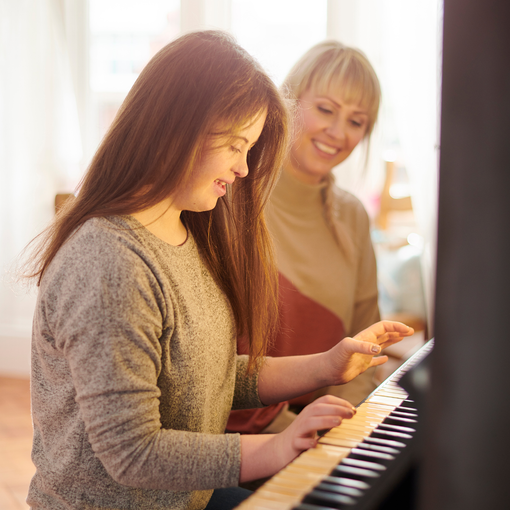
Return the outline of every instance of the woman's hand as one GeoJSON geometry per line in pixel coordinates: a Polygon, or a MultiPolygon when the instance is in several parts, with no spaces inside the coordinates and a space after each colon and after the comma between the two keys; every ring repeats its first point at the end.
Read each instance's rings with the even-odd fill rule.
{"type": "Polygon", "coordinates": [[[317,431],[328,429],[339,425],[343,419],[348,419],[354,417],[356,410],[349,402],[331,395],[326,395],[316,400],[303,409],[292,423],[282,432],[278,434],[249,434],[241,435],[241,459],[240,482],[244,482],[274,475],[292,461],[302,452],[316,446],[318,437],[317,431]]]}
{"type": "Polygon", "coordinates": [[[388,360],[387,356],[373,357],[383,349],[414,333],[413,329],[399,322],[383,321],[377,323],[362,331],[353,338],[345,338],[332,348],[326,352],[308,355],[267,358],[259,373],[258,391],[261,401],[267,405],[292,399],[328,386],[344,384],[363,372],[370,367],[382,364],[388,360]]]}
{"type": "Polygon", "coordinates": [[[332,385],[345,384],[369,368],[375,366],[383,364],[388,360],[387,356],[373,357],[383,349],[398,342],[408,336],[414,334],[414,330],[402,323],[391,321],[380,321],[357,334],[352,338],[348,337],[343,339],[335,346],[324,354],[327,372],[331,374],[332,385]]]}
{"type": "Polygon", "coordinates": [[[297,457],[301,452],[307,450],[316,446],[318,438],[317,432],[321,430],[327,430],[339,425],[343,419],[350,419],[355,415],[356,411],[354,407],[347,401],[331,395],[326,395],[314,401],[303,409],[292,423],[283,431],[275,436],[275,453],[280,456],[281,461],[284,466],[297,457]]]}

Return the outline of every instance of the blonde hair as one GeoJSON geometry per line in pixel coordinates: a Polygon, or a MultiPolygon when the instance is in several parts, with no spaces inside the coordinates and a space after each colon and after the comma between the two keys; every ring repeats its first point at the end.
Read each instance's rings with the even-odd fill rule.
{"type": "Polygon", "coordinates": [[[283,88],[295,99],[299,99],[304,92],[311,90],[322,92],[329,89],[340,90],[344,101],[350,104],[358,104],[367,110],[369,119],[365,136],[369,137],[377,119],[380,103],[381,94],[380,83],[374,70],[367,58],[360,50],[346,46],[336,40],[329,40],[320,43],[309,49],[294,65],[283,82],[283,88]]]}
{"type": "MultiPolygon", "coordinates": [[[[368,121],[364,139],[368,147],[369,139],[378,116],[381,97],[380,83],[372,66],[365,55],[358,49],[346,46],[336,40],[327,40],[313,46],[295,63],[285,79],[282,86],[287,95],[297,100],[307,91],[312,90],[322,93],[332,89],[336,91],[341,91],[341,97],[346,103],[360,105],[368,112],[368,121]]],[[[330,172],[325,180],[327,184],[323,191],[324,214],[328,225],[337,243],[347,257],[354,257],[355,248],[351,239],[335,218],[338,212],[333,209],[334,199],[334,175],[330,172]]]]}

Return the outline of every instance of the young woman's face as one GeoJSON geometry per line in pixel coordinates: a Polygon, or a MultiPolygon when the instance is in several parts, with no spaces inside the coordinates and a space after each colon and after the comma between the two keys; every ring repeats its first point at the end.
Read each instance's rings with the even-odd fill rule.
{"type": "Polygon", "coordinates": [[[310,90],[303,93],[299,99],[299,105],[303,122],[291,148],[290,155],[290,163],[286,168],[304,183],[317,184],[337,165],[345,160],[366,134],[369,118],[367,110],[355,104],[348,104],[344,102],[340,94],[331,90],[320,94],[310,90]]]}
{"type": "Polygon", "coordinates": [[[227,186],[232,185],[236,178],[242,178],[248,175],[247,155],[249,150],[254,146],[263,129],[267,112],[263,111],[257,116],[249,120],[242,129],[233,135],[222,137],[211,136],[208,142],[202,158],[194,169],[188,186],[175,197],[174,204],[181,210],[188,210],[198,212],[212,210],[216,205],[218,199],[225,195],[227,186]]]}

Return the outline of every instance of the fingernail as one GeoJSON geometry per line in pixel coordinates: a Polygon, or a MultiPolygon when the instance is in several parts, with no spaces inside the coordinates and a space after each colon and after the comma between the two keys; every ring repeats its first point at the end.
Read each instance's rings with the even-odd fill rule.
{"type": "Polygon", "coordinates": [[[373,345],[371,349],[372,352],[375,353],[379,353],[381,350],[380,346],[376,345],[373,345]]]}
{"type": "Polygon", "coordinates": [[[357,412],[357,409],[355,407],[351,407],[353,408],[351,409],[353,413],[354,416],[357,412]]]}

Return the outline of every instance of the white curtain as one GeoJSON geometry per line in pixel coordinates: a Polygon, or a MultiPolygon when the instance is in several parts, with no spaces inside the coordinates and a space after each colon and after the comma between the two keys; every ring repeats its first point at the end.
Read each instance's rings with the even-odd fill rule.
{"type": "Polygon", "coordinates": [[[411,195],[414,213],[424,239],[422,258],[425,297],[428,304],[429,328],[432,333],[434,281],[435,275],[436,233],[437,213],[439,146],[440,104],[440,79],[442,40],[442,1],[412,2],[404,0],[391,0],[387,4],[382,22],[386,26],[392,27],[386,40],[384,55],[392,58],[386,58],[385,64],[387,71],[393,78],[393,86],[388,91],[388,101],[394,113],[395,130],[401,147],[411,185],[411,195]]]}
{"type": "Polygon", "coordinates": [[[77,113],[67,54],[61,1],[57,0],[0,0],[0,265],[0,372],[26,375],[28,368],[29,339],[36,292],[29,293],[12,283],[12,269],[18,255],[27,243],[46,226],[53,216],[55,194],[62,190],[73,189],[79,178],[81,151],[81,143],[77,113]]]}
{"type": "Polygon", "coordinates": [[[328,0],[329,13],[328,26],[329,35],[364,51],[374,66],[382,84],[383,100],[379,124],[373,136],[367,179],[361,179],[356,158],[335,170],[341,183],[359,194],[364,192],[367,208],[371,208],[370,197],[374,189],[380,190],[383,178],[385,150],[396,149],[409,175],[414,215],[424,242],[421,258],[423,281],[429,329],[432,333],[435,268],[440,101],[440,78],[442,30],[442,0],[428,0],[424,2],[405,0],[328,0]]]}

